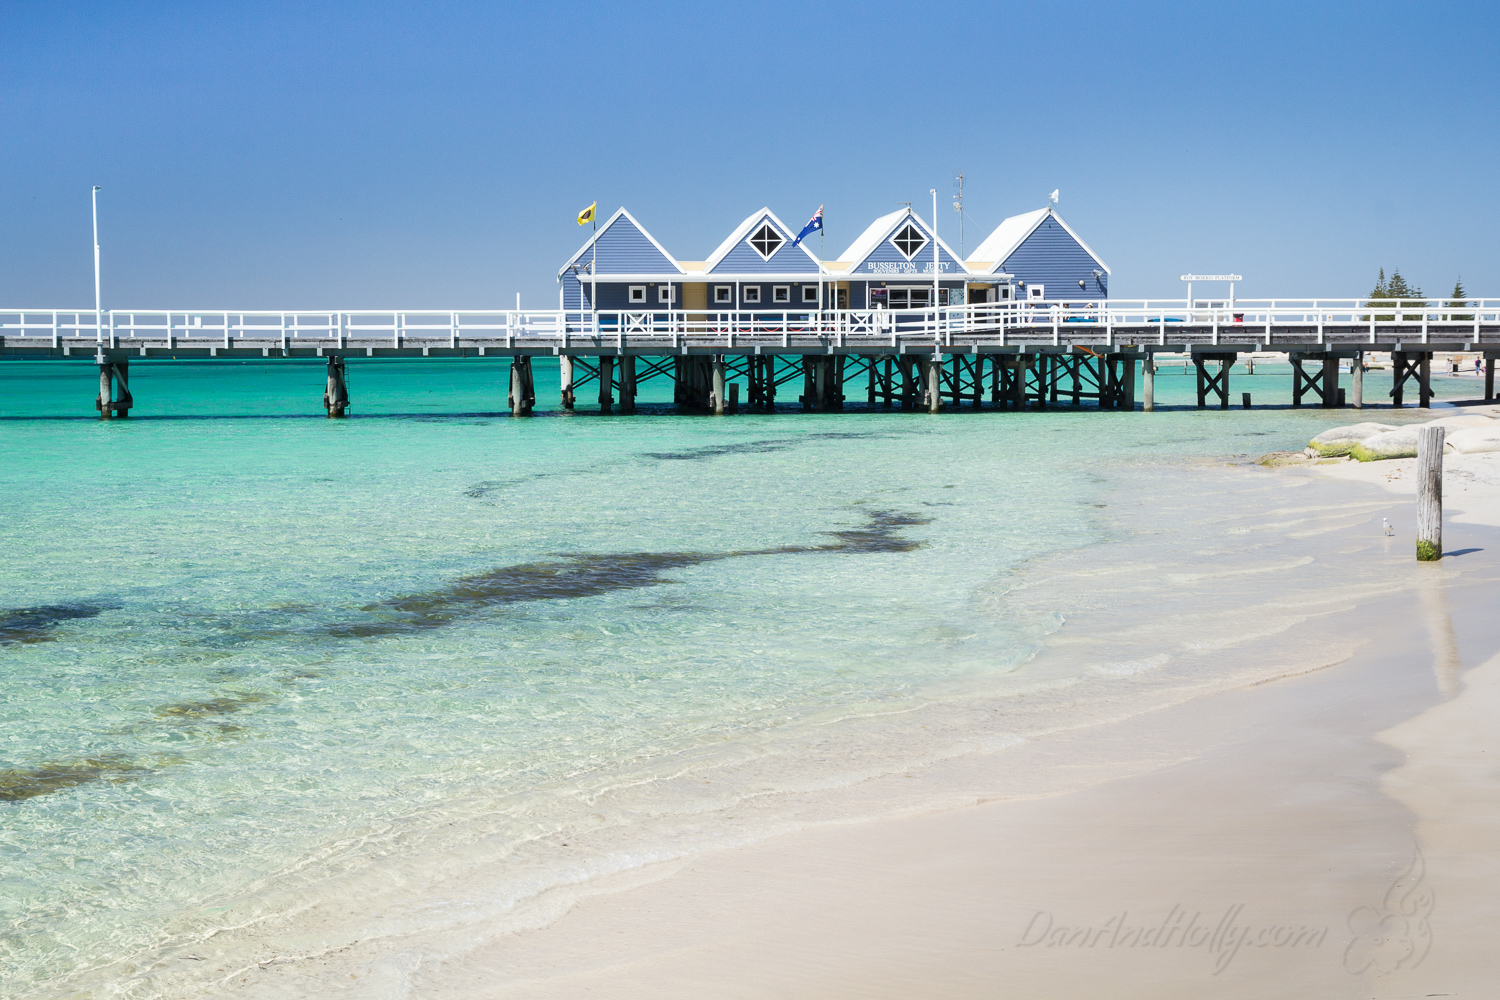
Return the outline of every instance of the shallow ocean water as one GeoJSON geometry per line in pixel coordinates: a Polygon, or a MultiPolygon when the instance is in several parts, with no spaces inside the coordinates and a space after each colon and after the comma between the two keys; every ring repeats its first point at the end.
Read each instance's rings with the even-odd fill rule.
{"type": "MultiPolygon", "coordinates": [[[[323,376],[318,365],[133,365],[134,415],[108,424],[81,414],[97,378],[91,365],[0,364],[0,587],[0,980],[16,995],[175,996],[197,982],[194,962],[232,971],[272,951],[489,925],[557,886],[781,828],[807,813],[807,796],[950,754],[1149,705],[1251,669],[1222,651],[1256,643],[1275,672],[1337,656],[1295,633],[1297,623],[1350,606],[1363,594],[1334,570],[1342,546],[1381,546],[1367,529],[1387,501],[1326,492],[1301,499],[1287,481],[1228,466],[1271,449],[1300,447],[1316,431],[1355,416],[1317,411],[1007,412],[679,415],[643,394],[644,412],[627,418],[548,411],[526,420],[503,416],[504,363],[377,363],[353,368],[354,420],[314,419],[323,376]],[[917,732],[922,711],[947,721],[917,732]],[[1269,601],[1266,578],[1291,588],[1269,601]]],[[[1232,390],[1286,397],[1290,378],[1270,373],[1234,379],[1232,390]]],[[[1158,401],[1187,403],[1191,379],[1160,374],[1158,401]]],[[[1438,379],[1440,394],[1473,395],[1472,379],[1438,379]]]]}

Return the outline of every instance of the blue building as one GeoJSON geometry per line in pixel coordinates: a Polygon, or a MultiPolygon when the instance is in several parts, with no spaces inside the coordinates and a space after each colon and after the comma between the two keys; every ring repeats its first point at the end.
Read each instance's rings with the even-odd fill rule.
{"type": "Polygon", "coordinates": [[[704,261],[680,261],[670,253],[624,208],[617,210],[559,270],[561,308],[574,311],[660,315],[681,311],[701,315],[732,311],[809,312],[824,309],[925,309],[937,306],[1014,301],[1102,300],[1107,297],[1109,269],[1050,207],[1007,219],[963,262],[917,213],[907,207],[874,220],[836,260],[821,261],[806,243],[794,244],[795,232],[767,207],[748,215],[704,261]]]}
{"type": "Polygon", "coordinates": [[[1099,301],[1107,298],[1110,269],[1077,235],[1050,206],[1043,209],[1005,219],[976,249],[967,263],[972,275],[1009,274],[1018,296],[1028,301],[1099,301]]]}

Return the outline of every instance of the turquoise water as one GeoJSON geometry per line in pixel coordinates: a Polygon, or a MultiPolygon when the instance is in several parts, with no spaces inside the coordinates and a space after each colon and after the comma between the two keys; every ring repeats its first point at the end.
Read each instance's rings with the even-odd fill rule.
{"type": "MultiPolygon", "coordinates": [[[[282,361],[278,362],[137,362],[130,367],[131,388],[136,404],[132,417],[194,417],[323,416],[321,402],[326,374],[322,361],[282,361]]],[[[433,362],[351,361],[348,376],[354,415],[469,414],[508,412],[509,363],[501,358],[433,362]]],[[[7,394],[0,402],[0,419],[20,417],[93,417],[98,384],[97,368],[90,362],[1,362],[7,394]]],[[[1239,408],[1242,393],[1249,392],[1256,407],[1287,407],[1291,400],[1291,369],[1287,363],[1261,363],[1247,376],[1242,363],[1230,372],[1231,402],[1239,408]]],[[[1154,393],[1158,407],[1195,405],[1195,377],[1179,363],[1162,361],[1154,393]]],[[[537,406],[540,411],[560,411],[556,360],[542,357],[535,364],[537,406]]],[[[1433,374],[1433,391],[1438,399],[1482,397],[1482,379],[1468,373],[1456,376],[1433,374]]],[[[1382,407],[1389,405],[1390,372],[1374,371],[1366,374],[1364,387],[1367,406],[1382,407]]],[[[638,400],[645,404],[671,404],[672,392],[669,381],[659,378],[642,381],[638,400]]],[[[579,410],[597,410],[598,386],[591,382],[578,391],[579,410]]],[[[801,383],[793,382],[778,388],[778,403],[795,407],[801,383]]],[[[852,381],[845,393],[851,406],[863,406],[864,381],[852,381]]],[[[1412,410],[1416,392],[1408,385],[1407,409],[1412,410]]],[[[1348,390],[1349,374],[1342,373],[1339,383],[1348,390]]]]}
{"type": "MultiPolygon", "coordinates": [[[[1037,690],[1066,687],[1069,713],[1120,695],[1107,686],[1157,655],[1149,635],[1122,662],[1074,642],[1071,654],[1037,657],[1067,632],[1065,607],[1088,587],[1089,553],[1136,531],[1110,508],[1162,489],[1179,501],[1219,497],[1224,485],[1199,464],[1301,445],[1333,416],[1316,410],[1001,413],[684,416],[658,405],[628,418],[548,411],[528,420],[502,416],[506,365],[387,363],[353,366],[354,420],[316,419],[323,371],[309,364],[132,366],[138,408],[129,420],[65,419],[87,406],[97,378],[91,365],[0,364],[0,552],[0,977],[10,995],[171,996],[187,992],[200,962],[233,973],[295,940],[310,955],[341,940],[418,934],[491,920],[550,890],[788,822],[769,802],[843,786],[951,751],[960,737],[931,731],[877,739],[886,720],[967,698],[1037,709],[1037,690]],[[1067,594],[1038,567],[1072,565],[1067,594]]],[[[1161,374],[1158,399],[1185,402],[1192,379],[1161,374]]],[[[1232,388],[1283,396],[1277,374],[1255,374],[1232,388]]],[[[1293,567],[1289,553],[1254,542],[1268,567],[1293,567]]],[[[1474,380],[1442,380],[1439,392],[1468,395],[1474,380]]],[[[1173,682],[1216,669],[1196,659],[1173,682]]]]}

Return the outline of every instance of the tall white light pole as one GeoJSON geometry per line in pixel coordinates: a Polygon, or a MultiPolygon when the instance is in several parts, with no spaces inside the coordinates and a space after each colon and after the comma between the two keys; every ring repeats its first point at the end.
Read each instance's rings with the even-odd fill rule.
{"type": "Polygon", "coordinates": [[[939,291],[940,261],[937,236],[937,194],[936,189],[929,189],[932,197],[933,223],[934,269],[934,286],[932,304],[934,310],[935,326],[939,301],[939,291]]]}
{"type": "Polygon", "coordinates": [[[97,193],[101,190],[100,186],[94,185],[92,191],[93,219],[95,287],[96,297],[96,335],[102,342],[102,305],[100,271],[100,249],[98,235],[97,208],[97,193]]]}

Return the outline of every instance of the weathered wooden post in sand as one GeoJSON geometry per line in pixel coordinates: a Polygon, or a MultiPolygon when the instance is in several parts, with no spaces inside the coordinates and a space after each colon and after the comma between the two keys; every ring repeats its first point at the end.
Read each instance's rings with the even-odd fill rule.
{"type": "Polygon", "coordinates": [[[1436,561],[1442,558],[1442,466],[1445,441],[1445,428],[1440,427],[1422,427],[1418,430],[1417,479],[1417,524],[1416,553],[1418,561],[1436,561]]]}

